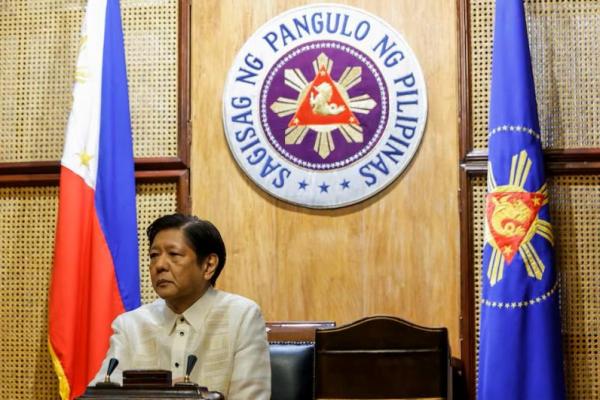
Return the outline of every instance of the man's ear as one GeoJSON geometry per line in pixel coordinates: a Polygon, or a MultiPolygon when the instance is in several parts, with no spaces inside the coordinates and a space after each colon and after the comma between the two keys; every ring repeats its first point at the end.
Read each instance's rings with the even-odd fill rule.
{"type": "Polygon", "coordinates": [[[219,262],[219,258],[217,254],[214,253],[210,253],[206,258],[204,266],[204,279],[208,281],[212,278],[216,270],[217,266],[219,262]]]}

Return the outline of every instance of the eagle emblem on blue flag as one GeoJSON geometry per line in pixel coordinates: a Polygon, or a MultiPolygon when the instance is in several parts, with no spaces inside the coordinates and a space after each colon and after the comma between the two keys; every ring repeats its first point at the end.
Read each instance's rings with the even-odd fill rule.
{"type": "Polygon", "coordinates": [[[509,173],[509,181],[507,185],[497,186],[492,166],[490,166],[488,176],[488,193],[486,197],[486,217],[485,242],[493,248],[491,257],[488,261],[486,275],[491,286],[502,280],[505,267],[511,265],[517,252],[520,254],[529,277],[541,280],[545,269],[545,265],[531,241],[534,235],[539,235],[547,240],[551,244],[553,244],[553,234],[550,222],[540,217],[539,210],[548,203],[547,188],[545,183],[535,192],[526,191],[525,184],[531,169],[533,160],[527,156],[527,152],[524,150],[513,156],[509,173]]]}

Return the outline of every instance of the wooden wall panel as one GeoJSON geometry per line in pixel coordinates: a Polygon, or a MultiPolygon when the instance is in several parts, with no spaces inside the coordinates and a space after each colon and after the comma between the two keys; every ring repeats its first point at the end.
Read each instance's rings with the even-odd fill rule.
{"type": "Polygon", "coordinates": [[[193,0],[191,49],[192,119],[191,178],[193,212],[214,222],[221,230],[228,246],[228,263],[217,286],[255,299],[261,306],[268,320],[335,320],[339,324],[374,314],[392,314],[423,325],[448,327],[455,356],[459,353],[459,305],[458,140],[457,10],[455,0],[410,0],[348,1],[342,3],[359,7],[383,18],[403,35],[419,59],[428,87],[429,108],[427,126],[421,146],[410,166],[398,180],[384,191],[363,203],[342,209],[326,211],[301,208],[276,200],[264,193],[250,181],[237,166],[227,147],[221,120],[221,97],[227,72],[238,50],[259,26],[283,11],[308,2],[287,0],[193,0]]]}

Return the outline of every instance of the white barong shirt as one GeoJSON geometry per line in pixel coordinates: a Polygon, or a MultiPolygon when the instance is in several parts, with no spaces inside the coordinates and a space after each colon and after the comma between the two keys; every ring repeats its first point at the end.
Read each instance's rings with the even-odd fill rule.
{"type": "Polygon", "coordinates": [[[111,381],[122,383],[122,371],[132,369],[162,369],[171,370],[173,380],[184,377],[188,354],[195,354],[198,360],[190,376],[192,382],[224,394],[227,400],[269,400],[271,392],[271,376],[269,352],[264,320],[257,304],[246,298],[209,287],[206,293],[182,314],[176,314],[160,299],[119,316],[113,322],[109,349],[101,368],[92,383],[103,381],[109,360],[114,357],[119,360],[118,367],[111,376],[111,381]]]}

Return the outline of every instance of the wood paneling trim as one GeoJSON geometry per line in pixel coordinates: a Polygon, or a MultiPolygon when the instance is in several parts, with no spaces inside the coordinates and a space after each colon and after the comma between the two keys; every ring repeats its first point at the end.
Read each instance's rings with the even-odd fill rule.
{"type": "Polygon", "coordinates": [[[459,174],[460,266],[461,271],[460,288],[460,336],[461,356],[464,366],[467,394],[467,399],[473,399],[475,395],[475,315],[473,303],[474,291],[473,285],[472,234],[472,209],[470,175],[476,173],[481,173],[482,166],[484,173],[487,166],[487,159],[481,166],[481,160],[474,162],[468,157],[472,154],[471,115],[471,88],[470,65],[471,61],[470,44],[470,21],[468,0],[457,0],[458,17],[459,59],[459,151],[461,162],[459,174]]]}
{"type": "Polygon", "coordinates": [[[190,162],[191,128],[191,93],[190,74],[191,66],[190,49],[191,27],[191,0],[180,0],[179,7],[179,34],[178,54],[179,58],[178,65],[178,156],[186,167],[189,168],[190,162]]]}
{"type": "Polygon", "coordinates": [[[59,161],[40,161],[38,162],[27,162],[17,163],[13,162],[9,163],[0,163],[0,176],[5,175],[13,175],[36,174],[47,174],[58,173],[59,169],[59,161]]]}
{"type": "Polygon", "coordinates": [[[460,295],[461,299],[460,330],[461,358],[463,360],[468,399],[475,399],[475,321],[473,267],[474,262],[472,258],[473,250],[472,194],[471,175],[467,168],[461,168],[459,177],[460,183],[459,208],[460,206],[460,247],[461,291],[460,295]]]}
{"type": "MultiPolygon", "coordinates": [[[[5,175],[17,175],[40,174],[58,174],[60,171],[60,161],[41,161],[37,162],[11,163],[0,163],[0,176],[5,175]]],[[[148,171],[152,170],[161,171],[181,169],[188,169],[183,160],[177,157],[153,157],[149,158],[135,158],[135,171],[148,171]]]]}
{"type": "MultiPolygon", "coordinates": [[[[563,175],[578,174],[596,174],[600,173],[600,149],[588,148],[584,149],[551,150],[544,152],[545,165],[548,173],[554,175],[559,174],[563,175]]],[[[487,150],[477,149],[468,153],[465,157],[461,167],[466,170],[472,175],[482,175],[486,173],[487,169],[487,150]]]]}
{"type": "Polygon", "coordinates": [[[30,174],[24,173],[26,174],[0,174],[0,187],[13,187],[36,186],[54,186],[58,185],[59,179],[59,173],[46,173],[30,174]]]}
{"type": "Polygon", "coordinates": [[[188,169],[188,167],[183,159],[176,157],[154,157],[150,158],[135,158],[135,171],[162,170],[188,169]]]}
{"type": "Polygon", "coordinates": [[[544,153],[547,162],[582,162],[586,163],[592,161],[600,162],[600,148],[581,148],[579,149],[549,150],[544,153]]]}
{"type": "Polygon", "coordinates": [[[459,152],[461,160],[465,160],[468,153],[472,150],[471,129],[471,95],[470,64],[471,60],[470,45],[470,40],[469,9],[467,0],[457,0],[458,13],[459,61],[459,122],[459,152]]]}
{"type": "Polygon", "coordinates": [[[464,164],[483,163],[487,163],[488,154],[487,149],[481,150],[483,149],[477,149],[469,151],[464,158],[464,164]]]}
{"type": "Polygon", "coordinates": [[[546,169],[552,174],[570,175],[575,174],[596,174],[600,173],[600,148],[585,148],[581,149],[555,150],[545,152],[546,169]]]}
{"type": "MultiPolygon", "coordinates": [[[[544,155],[546,163],[561,162],[582,162],[587,163],[589,162],[600,161],[600,148],[583,148],[579,149],[545,150],[544,155]]],[[[464,158],[465,162],[487,160],[488,153],[487,149],[474,149],[467,153],[464,158]]]]}
{"type": "Polygon", "coordinates": [[[546,167],[550,174],[555,175],[579,175],[596,174],[600,173],[600,161],[593,162],[589,162],[562,162],[546,163],[546,167]]]}
{"type": "Polygon", "coordinates": [[[166,182],[180,182],[180,180],[188,176],[188,171],[184,170],[165,170],[161,171],[136,171],[136,182],[141,183],[166,182]]]}
{"type": "MultiPolygon", "coordinates": [[[[0,186],[24,186],[19,184],[23,182],[26,186],[33,185],[58,185],[60,177],[59,170],[59,164],[55,164],[56,172],[46,173],[32,173],[10,174],[0,174],[0,186]]],[[[175,182],[179,183],[183,180],[187,180],[189,185],[189,173],[185,170],[165,170],[161,171],[136,171],[135,175],[136,183],[169,182],[175,182]]]]}
{"type": "Polygon", "coordinates": [[[191,204],[190,181],[190,174],[188,169],[178,177],[178,189],[177,197],[178,211],[184,213],[189,214],[191,211],[191,204]]]}

